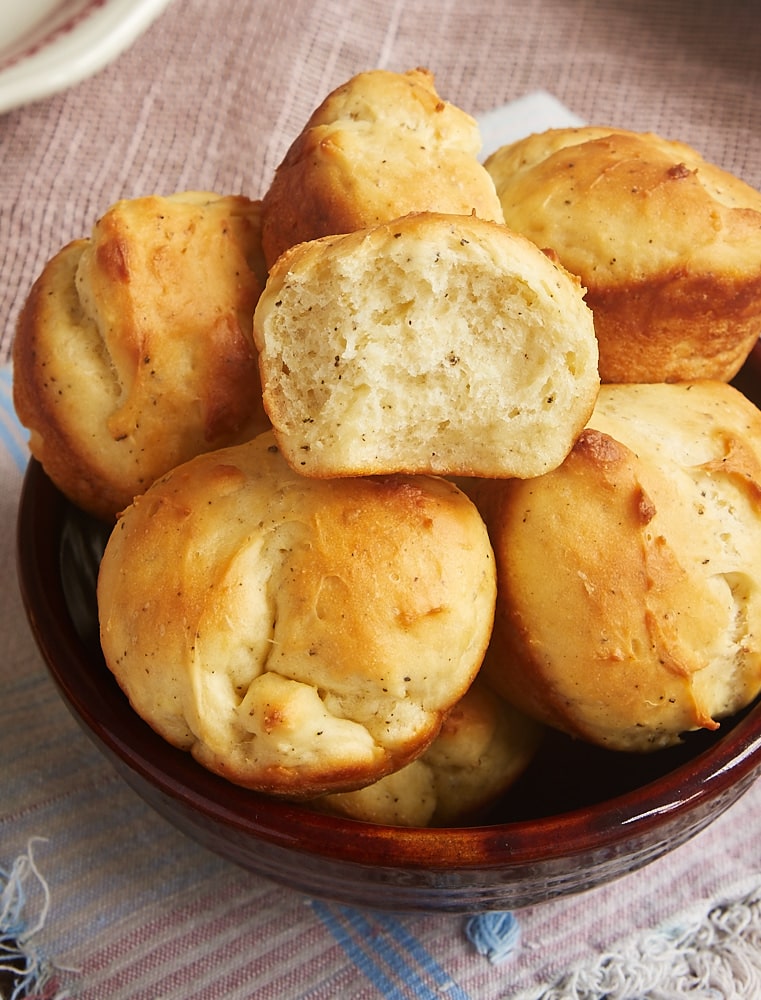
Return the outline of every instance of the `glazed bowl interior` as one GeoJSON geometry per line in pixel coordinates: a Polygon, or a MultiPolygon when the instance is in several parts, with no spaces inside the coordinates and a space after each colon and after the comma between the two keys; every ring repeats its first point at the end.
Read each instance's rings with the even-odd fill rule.
{"type": "MultiPolygon", "coordinates": [[[[328,816],[232,785],[201,767],[188,754],[171,747],[134,713],[103,661],[99,645],[95,589],[98,564],[109,530],[81,513],[61,495],[34,460],[26,473],[19,512],[17,562],[22,596],[35,639],[64,700],[80,725],[138,794],[179,829],[234,863],[308,894],[357,905],[400,910],[467,912],[515,908],[590,888],[637,869],[686,841],[718,816],[748,788],[761,770],[761,704],[755,704],[714,732],[687,733],[681,746],[642,756],[605,751],[552,732],[527,772],[476,826],[447,829],[412,829],[372,825],[328,816]]],[[[758,404],[761,397],[761,359],[756,349],[735,383],[758,404]]]]}

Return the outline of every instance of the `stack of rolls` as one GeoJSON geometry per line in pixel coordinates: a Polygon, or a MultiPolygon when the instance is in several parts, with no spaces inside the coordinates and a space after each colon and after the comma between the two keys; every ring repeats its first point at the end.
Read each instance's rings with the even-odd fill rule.
{"type": "Polygon", "coordinates": [[[674,744],[689,728],[714,728],[761,691],[761,414],[728,383],[748,355],[761,327],[761,255],[741,252],[761,245],[761,196],[678,143],[611,129],[551,131],[502,149],[481,165],[477,123],[438,94],[430,71],[360,73],[319,104],[259,199],[190,193],[120,202],[45,267],[21,313],[15,346],[15,402],[37,458],[70,501],[114,526],[101,563],[97,594],[104,659],[135,709],[162,737],[234,783],[368,823],[453,826],[482,816],[528,767],[547,725],[613,750],[642,752],[674,744]]]}
{"type": "Polygon", "coordinates": [[[619,129],[585,127],[549,130],[496,150],[484,163],[495,182],[507,224],[549,250],[583,282],[594,317],[602,385],[592,418],[565,461],[553,472],[529,482],[472,482],[467,488],[488,523],[498,562],[499,591],[495,630],[483,673],[498,690],[537,719],[578,738],[615,750],[648,751],[676,744],[688,730],[711,729],[753,701],[761,689],[761,581],[757,569],[761,552],[761,426],[758,409],[728,383],[743,365],[761,333],[761,194],[712,164],[684,143],[619,129]]]}

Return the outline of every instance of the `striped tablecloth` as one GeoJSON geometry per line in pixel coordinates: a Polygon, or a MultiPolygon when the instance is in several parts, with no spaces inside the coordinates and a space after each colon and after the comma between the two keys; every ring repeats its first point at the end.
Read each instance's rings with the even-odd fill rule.
{"type": "MultiPolygon", "coordinates": [[[[0,554],[5,577],[0,593],[0,984],[17,943],[29,969],[28,985],[17,995],[112,1000],[294,998],[627,999],[761,997],[761,784],[693,840],[645,868],[605,887],[472,926],[460,916],[379,914],[305,897],[227,863],[181,835],[135,796],[79,729],[57,694],[31,638],[15,581],[15,517],[26,457],[25,436],[12,414],[10,368],[0,367],[0,554]]],[[[272,169],[320,96],[361,68],[431,65],[445,95],[479,116],[489,145],[507,132],[554,124],[558,115],[659,131],[690,141],[707,155],[761,188],[761,72],[757,51],[761,19],[756,1],[717,6],[707,1],[621,5],[613,0],[476,0],[466,6],[453,1],[295,0],[291,3],[176,0],[154,26],[112,66],[66,93],[0,117],[1,360],[7,361],[15,316],[39,268],[66,240],[86,233],[95,217],[117,197],[192,187],[252,193],[272,169]]]]}

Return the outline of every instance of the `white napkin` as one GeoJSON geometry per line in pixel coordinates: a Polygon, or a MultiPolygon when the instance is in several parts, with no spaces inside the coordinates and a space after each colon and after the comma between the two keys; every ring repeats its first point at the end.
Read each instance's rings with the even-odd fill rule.
{"type": "Polygon", "coordinates": [[[481,157],[485,159],[500,147],[533,133],[544,131],[550,128],[572,127],[584,124],[583,120],[567,108],[553,95],[543,91],[535,91],[482,115],[477,119],[481,133],[483,143],[481,157]]]}

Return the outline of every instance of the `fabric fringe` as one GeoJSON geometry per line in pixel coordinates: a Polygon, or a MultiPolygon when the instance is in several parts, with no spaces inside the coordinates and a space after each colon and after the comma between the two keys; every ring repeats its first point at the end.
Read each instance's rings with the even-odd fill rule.
{"type": "Polygon", "coordinates": [[[18,857],[9,871],[0,867],[0,999],[5,1000],[66,1000],[71,994],[60,989],[57,978],[57,969],[31,939],[44,927],[50,906],[50,892],[47,884],[37,868],[33,855],[33,845],[44,838],[34,838],[28,845],[27,853],[18,857]],[[27,886],[30,878],[34,880],[31,887],[43,895],[37,916],[30,919],[27,913],[30,901],[27,886]]]}
{"type": "Polygon", "coordinates": [[[478,914],[468,919],[464,927],[465,934],[480,955],[486,956],[492,964],[501,964],[518,953],[521,940],[521,930],[519,922],[512,911],[496,911],[478,914]]]}
{"type": "Polygon", "coordinates": [[[683,1000],[686,996],[706,1000],[744,1000],[761,996],[761,885],[756,883],[734,899],[704,904],[659,927],[626,940],[594,961],[581,963],[552,985],[510,995],[512,1000],[683,1000]]]}

